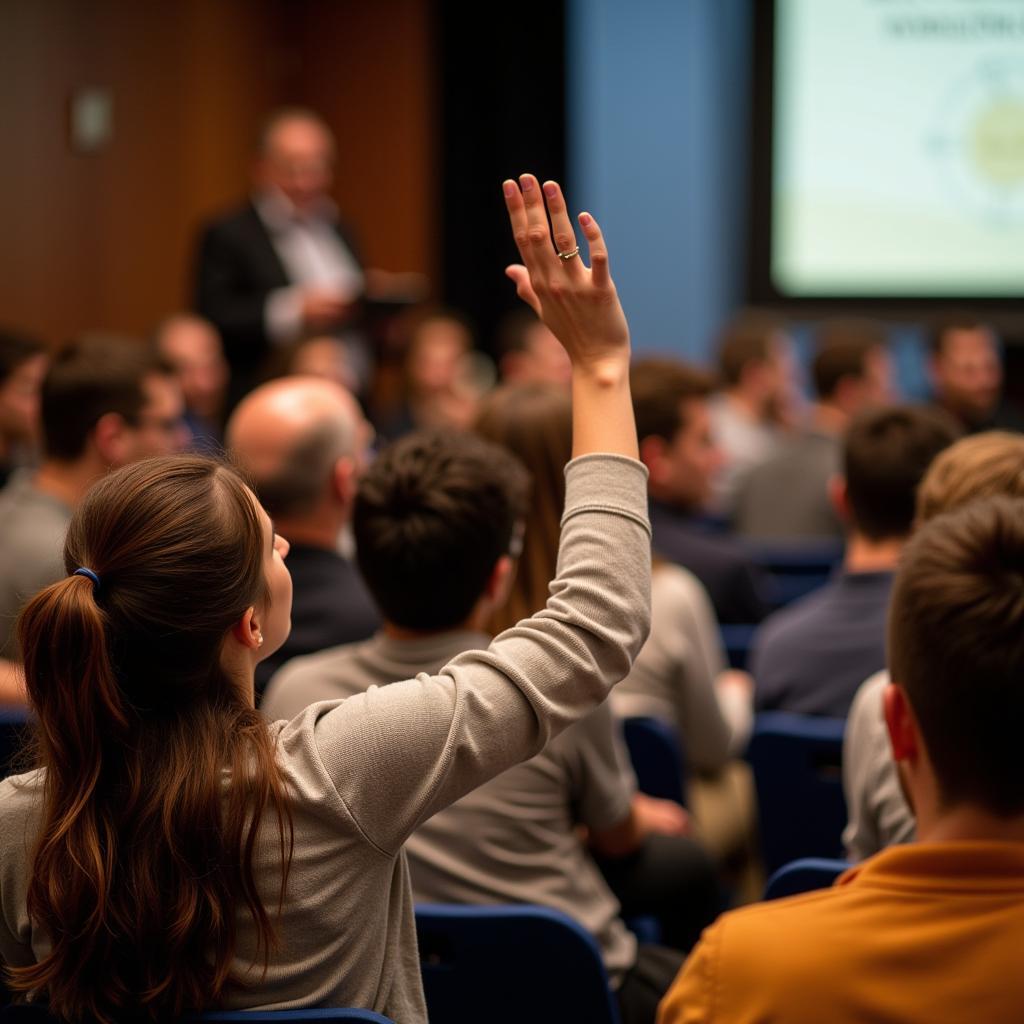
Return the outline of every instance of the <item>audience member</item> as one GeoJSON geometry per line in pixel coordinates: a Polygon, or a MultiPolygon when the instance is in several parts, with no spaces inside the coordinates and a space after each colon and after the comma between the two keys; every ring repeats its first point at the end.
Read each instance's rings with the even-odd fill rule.
{"type": "Polygon", "coordinates": [[[710,402],[712,436],[724,454],[724,465],[715,482],[714,493],[716,510],[730,514],[740,481],[748,471],[768,458],[776,451],[783,435],[779,426],[789,425],[792,413],[793,366],[789,340],[781,321],[771,315],[750,311],[739,315],[725,328],[719,342],[718,361],[723,390],[710,402]]]}
{"type": "Polygon", "coordinates": [[[829,889],[724,914],[704,935],[660,1009],[659,1024],[777,1020],[786,1022],[921,1021],[956,1024],[969,1020],[1008,1024],[1019,1020],[1024,1000],[1024,976],[1018,966],[1024,931],[1024,775],[1020,767],[1018,736],[1024,703],[1024,501],[993,497],[934,519],[910,541],[895,583],[889,624],[891,683],[884,693],[885,719],[893,754],[918,821],[918,842],[888,849],[846,873],[829,889]]]}
{"type": "MultiPolygon", "coordinates": [[[[912,841],[915,830],[913,813],[905,798],[885,729],[883,694],[889,682],[889,672],[883,671],[868,679],[859,689],[851,707],[845,736],[842,763],[849,822],[843,836],[849,858],[856,861],[867,857],[892,844],[912,841]]],[[[941,514],[955,510],[972,501],[994,496],[1024,498],[1024,435],[994,431],[963,438],[937,456],[922,481],[917,493],[916,520],[918,526],[941,514]]]]}
{"type": "Polygon", "coordinates": [[[910,406],[865,412],[851,424],[844,446],[844,477],[835,488],[835,501],[847,528],[847,542],[842,571],[826,585],[768,617],[754,637],[750,660],[758,710],[777,710],[845,718],[858,686],[867,676],[885,666],[885,624],[894,573],[913,521],[915,489],[935,456],[955,439],[955,426],[945,416],[910,406]]]}
{"type": "MultiPolygon", "coordinates": [[[[231,469],[198,457],[150,460],[100,480],[73,517],[65,547],[66,577],[35,597],[19,620],[30,700],[41,724],[39,770],[0,782],[0,951],[13,990],[45,1000],[49,1012],[62,1019],[171,1020],[206,1009],[320,1005],[364,1005],[409,1024],[426,1022],[404,840],[434,813],[543,747],[564,728],[593,710],[628,669],[647,631],[649,533],[628,388],[629,331],[611,279],[600,229],[590,215],[580,216],[593,266],[559,260],[551,247],[539,181],[504,182],[505,199],[524,263],[507,272],[568,348],[574,364],[574,457],[568,472],[560,568],[546,611],[493,641],[486,652],[465,652],[439,672],[341,701],[315,704],[291,722],[267,727],[253,709],[253,668],[287,636],[291,601],[286,540],[275,538],[269,518],[231,469]]],[[[546,188],[556,237],[573,236],[560,191],[552,182],[546,188]]]]}
{"type": "Polygon", "coordinates": [[[340,532],[348,525],[371,431],[355,399],[338,385],[321,379],[295,376],[280,379],[258,387],[239,404],[228,423],[228,447],[248,473],[256,493],[279,534],[289,542],[288,566],[293,582],[291,630],[283,644],[257,666],[255,676],[258,697],[275,670],[288,659],[371,636],[380,623],[376,608],[355,567],[338,550],[340,532]]]}
{"type": "Polygon", "coordinates": [[[653,358],[636,362],[630,375],[642,459],[649,470],[650,512],[655,553],[692,571],[707,590],[720,623],[751,623],[760,621],[767,612],[767,582],[738,545],[729,538],[709,533],[699,517],[708,504],[722,458],[711,431],[708,398],[713,388],[709,379],[701,372],[673,359],[653,358]]]}
{"type": "Polygon", "coordinates": [[[405,361],[404,399],[401,405],[379,417],[376,426],[381,435],[390,439],[398,438],[415,429],[467,429],[475,416],[481,388],[473,378],[473,337],[469,326],[463,317],[453,311],[443,310],[429,313],[417,320],[411,330],[405,361]]]}
{"type": "Polygon", "coordinates": [[[564,349],[549,329],[530,310],[520,309],[508,313],[499,324],[497,338],[500,377],[505,384],[550,384],[568,387],[571,377],[571,366],[564,349]]]}
{"type": "Polygon", "coordinates": [[[971,315],[944,319],[931,334],[931,369],[935,403],[959,422],[966,433],[997,429],[1024,431],[1024,417],[1018,409],[1003,399],[1003,367],[998,341],[992,327],[971,315]]]}
{"type": "Polygon", "coordinates": [[[109,470],[143,458],[180,451],[186,439],[181,392],[170,368],[148,353],[141,343],[98,338],[71,346],[55,356],[41,387],[41,415],[44,437],[42,462],[37,470],[25,469],[16,473],[0,495],[0,658],[21,660],[13,638],[16,616],[26,600],[64,575],[61,551],[70,516],[90,486],[109,470]]]}
{"type": "Polygon", "coordinates": [[[817,396],[806,427],[781,443],[780,451],[754,467],[739,481],[732,522],[737,533],[754,538],[842,537],[843,528],[829,494],[829,482],[841,472],[842,440],[849,423],[862,410],[886,405],[891,395],[890,365],[883,330],[873,322],[852,320],[827,322],[819,332],[818,345],[811,368],[817,396]]]}
{"type": "Polygon", "coordinates": [[[0,329],[0,488],[6,483],[13,470],[25,466],[34,465],[38,459],[40,439],[40,391],[49,360],[46,349],[40,341],[23,334],[0,329]]]}
{"type": "Polygon", "coordinates": [[[286,372],[293,375],[304,376],[313,376],[332,381],[353,394],[359,389],[359,379],[353,367],[349,350],[341,340],[329,335],[321,335],[302,341],[291,353],[286,365],[286,372]]]}
{"type": "MultiPolygon", "coordinates": [[[[512,549],[526,501],[527,477],[520,462],[503,448],[466,434],[414,433],[384,451],[361,483],[353,521],[360,568],[384,618],[384,630],[371,640],[295,660],[274,676],[263,709],[269,718],[290,718],[311,703],[353,696],[421,672],[434,674],[463,651],[484,649],[490,641],[483,629],[494,608],[501,606],[514,566],[512,549]]],[[[584,825],[596,849],[630,860],[632,871],[650,868],[643,850],[652,818],[680,808],[655,806],[647,819],[633,805],[635,783],[607,702],[564,732],[531,760],[511,769],[423,823],[407,842],[414,897],[418,902],[493,903],[540,903],[570,914],[596,936],[627,1021],[653,1021],[656,1006],[682,961],[680,955],[658,947],[639,947],[619,916],[619,905],[575,832],[584,825]]],[[[661,893],[660,909],[671,924],[671,940],[690,946],[717,910],[715,877],[700,848],[686,839],[672,844],[676,890],[661,893]]]]}
{"type": "MultiPolygon", "coordinates": [[[[219,329],[232,371],[232,392],[236,399],[255,384],[272,349],[314,333],[344,333],[354,322],[366,281],[351,234],[340,221],[330,194],[337,146],[330,130],[318,115],[302,108],[286,108],[272,113],[260,133],[251,200],[207,226],[200,239],[196,270],[196,309],[219,329]]],[[[360,342],[349,333],[345,335],[362,380],[368,369],[368,357],[360,342]]]]}
{"type": "Polygon", "coordinates": [[[185,402],[185,423],[191,434],[189,446],[192,450],[216,453],[220,450],[223,438],[223,419],[229,384],[229,372],[220,338],[212,324],[200,317],[189,314],[178,314],[163,320],[154,334],[154,345],[159,356],[175,370],[185,402]]]}

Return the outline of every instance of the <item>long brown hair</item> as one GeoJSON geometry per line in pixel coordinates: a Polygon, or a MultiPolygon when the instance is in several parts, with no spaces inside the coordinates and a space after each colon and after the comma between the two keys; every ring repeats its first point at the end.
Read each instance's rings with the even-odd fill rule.
{"type": "Polygon", "coordinates": [[[259,827],[268,807],[276,812],[282,861],[281,903],[291,857],[292,820],[271,736],[245,689],[222,670],[219,656],[225,636],[249,606],[269,600],[262,566],[266,541],[252,496],[232,469],[201,457],[179,456],[137,463],[108,475],[89,492],[71,521],[63,553],[68,574],[83,566],[99,574],[99,586],[83,575],[71,575],[40,592],[25,608],[17,625],[29,695],[38,719],[38,760],[46,775],[40,827],[32,858],[26,906],[34,927],[48,940],[51,949],[37,964],[7,971],[12,989],[44,995],[56,1016],[70,1020],[165,1019],[216,1005],[231,977],[238,907],[244,905],[254,920],[265,970],[276,929],[256,889],[252,860],[259,827]]]}
{"type": "Polygon", "coordinates": [[[496,633],[511,626],[544,607],[548,597],[548,585],[555,576],[561,517],[565,499],[564,467],[571,457],[572,437],[570,398],[564,390],[552,385],[533,384],[501,387],[490,394],[484,402],[476,424],[476,431],[488,439],[504,445],[520,459],[532,477],[532,489],[527,507],[523,547],[514,582],[507,603],[492,617],[491,630],[496,633]]]}

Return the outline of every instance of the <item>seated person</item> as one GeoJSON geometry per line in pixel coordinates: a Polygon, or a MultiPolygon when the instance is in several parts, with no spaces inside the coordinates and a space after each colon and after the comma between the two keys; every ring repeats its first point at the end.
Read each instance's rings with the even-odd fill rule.
{"type": "Polygon", "coordinates": [[[1024,431],[1024,413],[1003,398],[1004,372],[998,339],[992,327],[973,315],[960,315],[944,319],[931,331],[930,343],[931,353],[930,366],[935,405],[956,419],[966,434],[995,429],[1024,431]]]}
{"type": "MultiPolygon", "coordinates": [[[[463,653],[439,672],[308,709],[291,722],[267,725],[254,708],[254,668],[288,636],[291,600],[286,543],[235,471],[198,455],[146,460],[99,480],[73,516],[64,549],[65,576],[32,599],[19,621],[29,699],[41,725],[38,770],[0,782],[0,954],[9,988],[66,1020],[177,1020],[213,1006],[232,1009],[317,1006],[367,1006],[405,1024],[426,1024],[404,841],[421,823],[468,792],[542,749],[567,726],[594,710],[628,669],[647,632],[649,580],[644,471],[638,460],[628,387],[629,333],[611,278],[602,234],[591,215],[580,216],[592,266],[557,259],[539,181],[504,182],[506,203],[525,264],[507,271],[570,351],[574,369],[574,454],[569,466],[560,569],[546,610],[479,651],[463,653]]],[[[557,237],[573,237],[558,185],[549,182],[547,204],[557,237]]]]}
{"type": "Polygon", "coordinates": [[[507,314],[498,325],[497,344],[500,377],[504,384],[547,384],[568,387],[571,377],[571,366],[567,359],[564,349],[546,326],[530,310],[518,309],[507,314]]]}
{"type": "Polygon", "coordinates": [[[783,442],[776,454],[755,466],[739,482],[732,517],[733,529],[740,535],[758,539],[779,538],[842,537],[843,527],[829,494],[830,481],[841,472],[843,437],[852,419],[863,410],[883,406],[889,402],[891,373],[883,329],[869,321],[848,320],[827,322],[821,329],[811,371],[818,398],[811,409],[808,425],[783,442]]]}
{"type": "Polygon", "coordinates": [[[18,471],[0,494],[0,658],[21,660],[13,634],[17,614],[27,599],[65,574],[61,557],[62,544],[72,513],[92,484],[110,470],[141,459],[180,451],[187,438],[183,423],[182,393],[170,368],[146,351],[142,344],[114,338],[99,337],[70,346],[55,356],[42,383],[41,414],[44,442],[40,467],[18,471]]]}
{"type": "Polygon", "coordinates": [[[737,544],[729,538],[709,534],[699,518],[707,510],[715,480],[722,466],[722,455],[712,436],[707,398],[712,392],[711,382],[703,373],[675,359],[647,358],[636,362],[631,371],[631,385],[642,459],[649,470],[650,512],[655,553],[690,570],[707,590],[720,623],[755,623],[767,614],[768,582],[737,544]]]}
{"type": "Polygon", "coordinates": [[[249,473],[254,490],[274,522],[276,531],[290,543],[289,568],[293,580],[292,627],[288,638],[275,653],[263,659],[256,670],[257,696],[261,695],[273,672],[287,659],[371,636],[380,622],[375,605],[354,565],[338,551],[340,534],[349,524],[359,476],[365,467],[366,451],[372,432],[353,396],[329,381],[308,377],[287,377],[259,386],[238,404],[227,426],[230,452],[249,473]]]}
{"type": "Polygon", "coordinates": [[[1024,501],[993,497],[931,520],[909,542],[894,585],[889,625],[891,682],[884,694],[885,720],[892,750],[918,821],[918,842],[890,848],[845,873],[832,888],[745,908],[722,916],[703,936],[660,1009],[658,1023],[782,1021],[792,1024],[875,1021],[1016,1024],[1024,1004],[1024,975],[1018,965],[1024,933],[1024,780],[1019,751],[1019,728],[1024,715],[1024,501]]]}
{"type": "MultiPolygon", "coordinates": [[[[359,565],[384,617],[384,628],[374,639],[291,661],[273,677],[262,709],[268,718],[291,718],[312,702],[352,696],[422,672],[433,674],[463,651],[485,649],[490,640],[483,630],[492,609],[501,605],[514,565],[509,553],[526,499],[526,475],[521,464],[502,448],[470,435],[414,432],[384,451],[365,475],[356,500],[354,527],[359,565]]],[[[655,1007],[682,958],[658,947],[640,950],[619,916],[619,905],[576,833],[584,825],[596,850],[618,857],[642,858],[647,820],[632,807],[636,784],[607,703],[565,731],[531,760],[511,769],[421,825],[407,842],[414,897],[420,902],[541,903],[572,915],[599,940],[610,977],[632,1019],[653,1020],[655,1007]],[[664,981],[652,1000],[648,991],[654,971],[664,981]]],[[[661,907],[674,927],[669,937],[688,948],[717,911],[715,878],[701,850],[690,840],[676,840],[671,854],[688,865],[686,888],[661,894],[666,904],[674,897],[681,905],[661,907]]]]}
{"type": "Polygon", "coordinates": [[[750,669],[755,681],[755,700],[758,710],[776,710],[844,718],[857,688],[865,678],[885,665],[885,625],[893,576],[913,521],[915,490],[933,458],[956,438],[953,424],[926,410],[909,406],[866,412],[851,425],[844,444],[844,478],[835,486],[835,502],[847,526],[847,542],[842,571],[824,586],[774,613],[761,625],[752,642],[750,669]]]}
{"type": "Polygon", "coordinates": [[[714,507],[719,514],[730,515],[740,481],[745,474],[771,456],[778,449],[793,416],[794,371],[790,340],[781,321],[772,315],[755,311],[745,311],[733,318],[723,330],[718,347],[718,364],[722,390],[709,402],[712,436],[723,453],[724,464],[714,484],[714,507]]]}
{"type": "MultiPolygon", "coordinates": [[[[843,777],[849,820],[843,837],[849,859],[859,861],[894,843],[910,842],[915,836],[914,814],[906,801],[887,739],[883,711],[883,694],[890,680],[887,671],[878,672],[861,686],[851,706],[843,748],[843,777]]],[[[917,492],[915,524],[919,525],[978,499],[999,495],[1024,499],[1024,436],[1007,432],[993,431],[963,438],[938,455],[925,475],[917,492]]]]}
{"type": "Polygon", "coordinates": [[[13,469],[37,464],[41,439],[40,394],[43,379],[49,363],[47,352],[42,342],[23,334],[0,329],[0,487],[7,483],[13,469]]]}
{"type": "Polygon", "coordinates": [[[178,314],[165,320],[158,326],[154,335],[154,346],[160,358],[173,368],[181,387],[185,403],[185,423],[191,433],[190,449],[218,454],[222,447],[223,424],[229,385],[229,372],[219,334],[210,322],[192,314],[178,314]]]}

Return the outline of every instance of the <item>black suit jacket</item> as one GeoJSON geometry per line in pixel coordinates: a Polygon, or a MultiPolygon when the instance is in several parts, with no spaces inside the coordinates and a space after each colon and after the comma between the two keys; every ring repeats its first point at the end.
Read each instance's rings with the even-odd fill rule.
{"type": "MultiPolygon", "coordinates": [[[[264,305],[269,292],[292,283],[275,250],[269,233],[253,204],[248,204],[208,224],[201,234],[196,261],[195,280],[195,307],[199,313],[215,324],[222,336],[226,356],[231,366],[235,388],[252,386],[270,349],[270,341],[264,330],[264,305]]],[[[339,224],[337,228],[340,239],[359,262],[357,250],[348,231],[339,224]]]]}

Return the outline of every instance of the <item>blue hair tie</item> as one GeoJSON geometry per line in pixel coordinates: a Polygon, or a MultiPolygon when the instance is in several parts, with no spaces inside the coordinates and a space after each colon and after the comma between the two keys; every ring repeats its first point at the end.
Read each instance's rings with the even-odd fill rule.
{"type": "Polygon", "coordinates": [[[78,575],[88,577],[93,583],[95,588],[100,588],[100,578],[93,570],[83,567],[75,570],[72,575],[78,575]]]}

